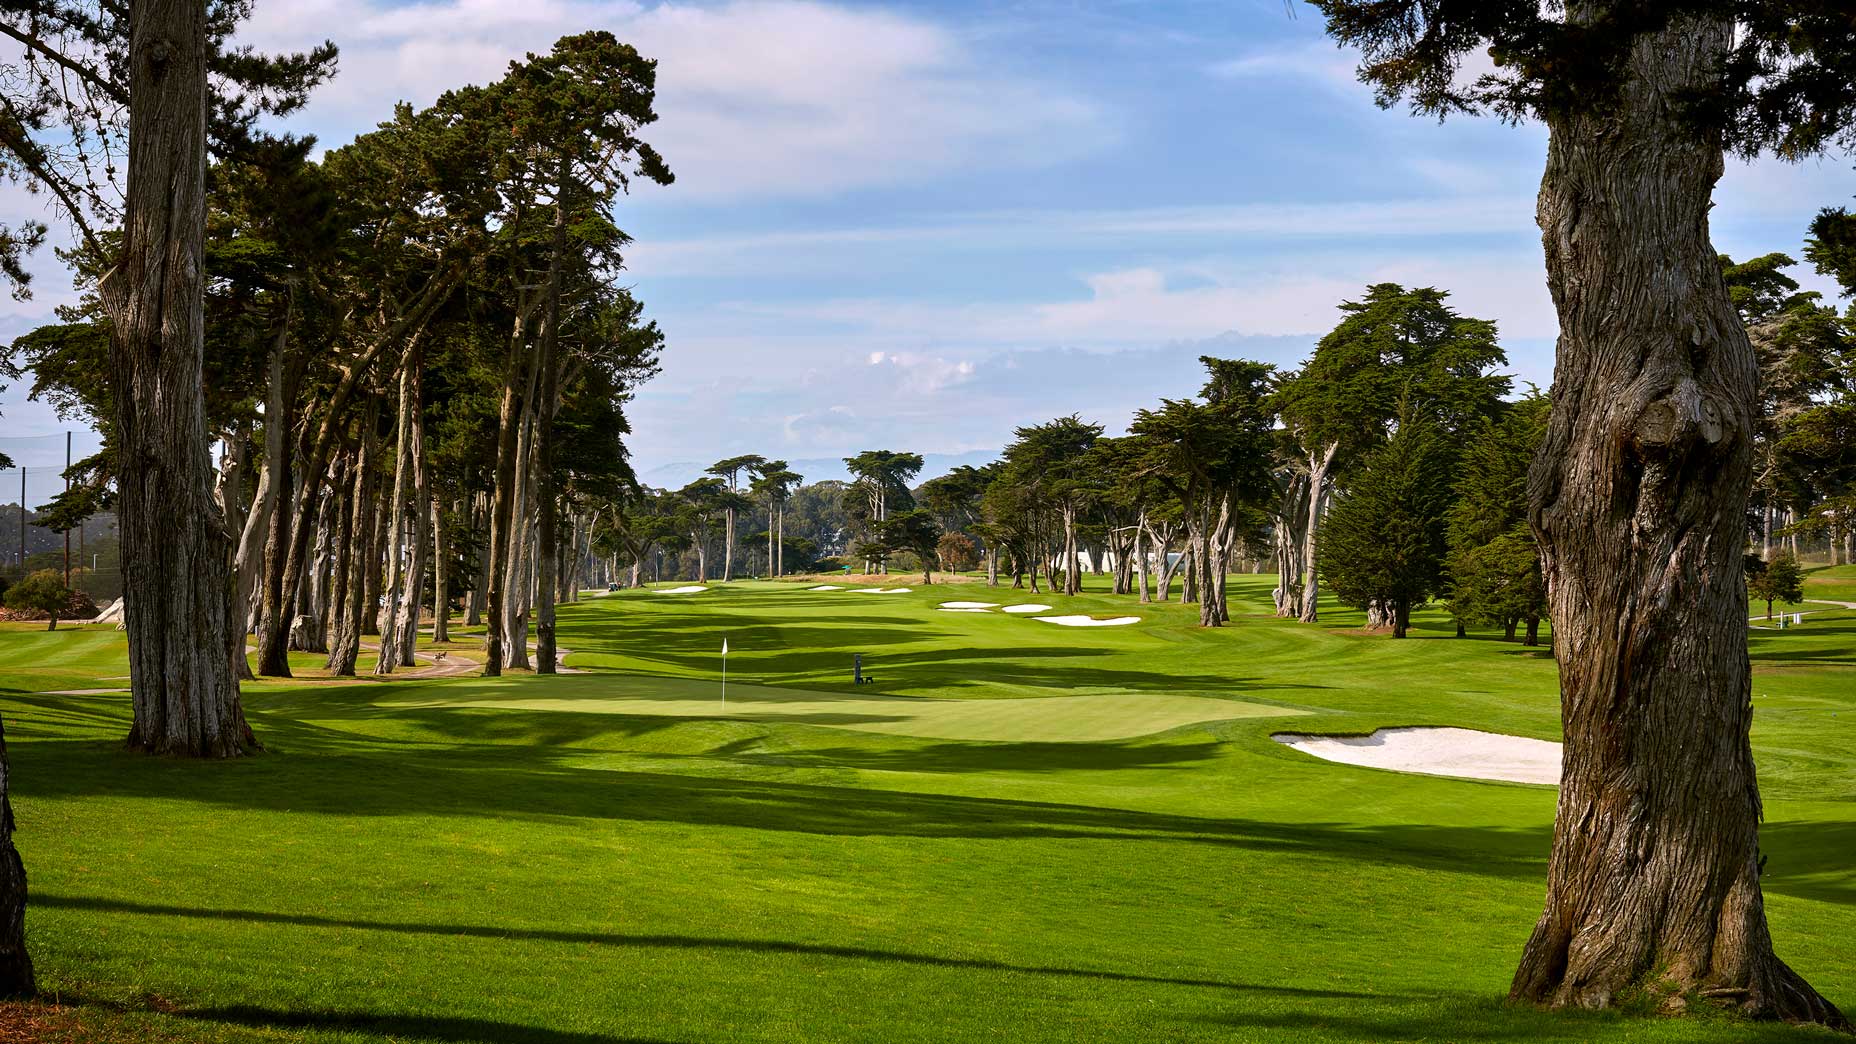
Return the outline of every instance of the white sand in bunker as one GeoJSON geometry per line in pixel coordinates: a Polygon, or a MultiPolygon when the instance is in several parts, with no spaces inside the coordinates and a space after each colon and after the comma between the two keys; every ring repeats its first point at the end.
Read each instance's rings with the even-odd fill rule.
{"type": "Polygon", "coordinates": [[[842,587],[835,585],[820,585],[806,589],[809,591],[835,591],[842,590],[842,587]]]}
{"type": "Polygon", "coordinates": [[[673,588],[663,589],[656,589],[654,593],[674,595],[700,593],[708,590],[708,587],[697,585],[688,585],[673,588]]]}
{"type": "Polygon", "coordinates": [[[991,610],[984,608],[939,607],[938,611],[949,613],[958,613],[989,614],[991,610]]]}
{"type": "Polygon", "coordinates": [[[1279,743],[1329,761],[1422,774],[1552,785],[1559,783],[1562,745],[1554,742],[1454,727],[1404,727],[1377,730],[1369,736],[1328,736],[1282,733],[1272,736],[1279,743]]]}
{"type": "Polygon", "coordinates": [[[969,601],[951,601],[940,603],[938,607],[945,610],[985,610],[997,607],[997,603],[993,603],[969,601]]]}
{"type": "Polygon", "coordinates": [[[1140,622],[1140,617],[1130,616],[1107,618],[1098,618],[1085,615],[1062,615],[1058,616],[1037,616],[1032,619],[1062,626],[1081,627],[1125,626],[1140,622]]]}
{"type": "Polygon", "coordinates": [[[912,589],[905,587],[900,588],[857,588],[850,593],[856,593],[890,595],[897,594],[910,593],[912,589]]]}
{"type": "Polygon", "coordinates": [[[1053,606],[1036,603],[1023,603],[1025,604],[1008,605],[1003,607],[1003,612],[1018,614],[1040,613],[1050,611],[1053,606]]]}

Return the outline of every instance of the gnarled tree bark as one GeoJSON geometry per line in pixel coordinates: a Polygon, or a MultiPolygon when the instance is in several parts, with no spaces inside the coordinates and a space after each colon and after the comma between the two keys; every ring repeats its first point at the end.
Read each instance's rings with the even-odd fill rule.
{"type": "Polygon", "coordinates": [[[13,842],[14,820],[10,802],[10,768],[6,750],[4,724],[0,721],[0,997],[31,997],[36,990],[33,966],[25,945],[24,916],[28,894],[26,874],[21,859],[13,842]]]}
{"type": "Polygon", "coordinates": [[[1752,714],[1742,559],[1756,403],[1756,368],[1752,348],[1729,300],[1707,227],[1712,189],[1724,166],[1720,143],[1699,140],[1676,112],[1682,92],[1709,83],[1735,31],[1732,22],[1684,18],[1636,43],[1619,103],[1602,113],[1555,117],[1538,207],[1551,289],[1561,322],[1549,433],[1530,477],[1531,516],[1549,589],[1566,742],[1547,900],[1512,985],[1512,997],[1557,1006],[1604,1007],[1640,991],[1676,1006],[1704,997],[1756,1016],[1841,1024],[1841,1015],[1774,954],[1760,893],[1759,798],[1749,737],[1752,714]]]}
{"type": "Polygon", "coordinates": [[[207,75],[206,5],[188,0],[140,0],[130,7],[130,81],[129,156],[120,257],[100,286],[112,323],[110,351],[120,469],[118,508],[133,708],[129,746],[149,753],[219,757],[236,756],[257,745],[243,715],[230,652],[234,647],[229,537],[215,501],[202,389],[207,75]]]}

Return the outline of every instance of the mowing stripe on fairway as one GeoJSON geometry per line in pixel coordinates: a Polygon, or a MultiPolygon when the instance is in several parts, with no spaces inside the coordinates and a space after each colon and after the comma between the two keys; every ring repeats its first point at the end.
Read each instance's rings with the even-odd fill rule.
{"type": "Polygon", "coordinates": [[[451,685],[442,690],[384,690],[375,705],[426,709],[448,707],[682,717],[720,717],[836,727],[868,732],[941,739],[1010,742],[1097,742],[1149,735],[1185,725],[1245,718],[1306,715],[1313,712],[1297,708],[1195,696],[1125,692],[1008,699],[972,700],[843,695],[813,690],[730,684],[726,713],[719,706],[719,685],[709,680],[606,676],[558,680],[553,697],[524,697],[504,686],[451,685]]]}

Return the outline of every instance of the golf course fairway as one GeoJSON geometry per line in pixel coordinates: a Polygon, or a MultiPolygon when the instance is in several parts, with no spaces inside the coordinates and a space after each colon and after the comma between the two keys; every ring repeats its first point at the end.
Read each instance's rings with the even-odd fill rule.
{"type": "MultiPolygon", "coordinates": [[[[15,1012],[51,1041],[609,1044],[716,1041],[1831,1041],[1824,1031],[1632,1012],[1547,1013],[1503,1002],[1517,956],[1540,911],[1556,798],[1554,787],[1427,776],[1323,761],[1270,740],[1274,732],[1363,735],[1382,728],[1434,725],[1559,740],[1556,670],[1549,652],[1479,633],[1458,640],[1442,612],[1419,613],[1407,641],[1365,632],[1360,614],[1325,604],[1318,626],[1274,619],[1268,577],[1232,576],[1230,625],[1200,630],[1195,608],[1098,593],[1034,596],[1060,614],[1141,618],[1130,626],[1061,628],[1001,612],[941,613],[944,600],[1031,601],[1030,592],[918,581],[908,593],[870,599],[805,583],[714,582],[698,597],[624,591],[560,607],[558,636],[577,675],[371,679],[314,678],[323,657],[297,654],[298,679],[246,683],[244,707],[266,752],[226,763],[152,759],[124,751],[129,709],[124,687],[124,636],[111,627],[0,625],[0,684],[20,849],[31,882],[26,934],[47,999],[15,1012]],[[872,683],[851,684],[854,654],[872,683]]],[[[1755,749],[1765,803],[1766,903],[1778,951],[1846,1012],[1856,1000],[1856,611],[1828,609],[1787,630],[1753,630],[1755,749]]],[[[1813,573],[1807,595],[1856,600],[1856,568],[1813,573]]]]}

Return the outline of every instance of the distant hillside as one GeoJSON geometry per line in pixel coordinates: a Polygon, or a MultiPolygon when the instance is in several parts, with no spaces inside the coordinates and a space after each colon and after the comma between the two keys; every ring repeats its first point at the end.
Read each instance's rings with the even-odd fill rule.
{"type": "MultiPolygon", "coordinates": [[[[679,488],[702,476],[707,464],[687,461],[664,464],[638,471],[640,482],[651,487],[673,489],[679,488]]],[[[924,469],[917,479],[924,480],[940,476],[960,466],[980,466],[999,458],[1000,450],[982,450],[958,454],[924,453],[924,469]]],[[[803,476],[806,483],[830,480],[848,480],[850,476],[841,458],[816,458],[789,461],[789,468],[803,476]]]]}

